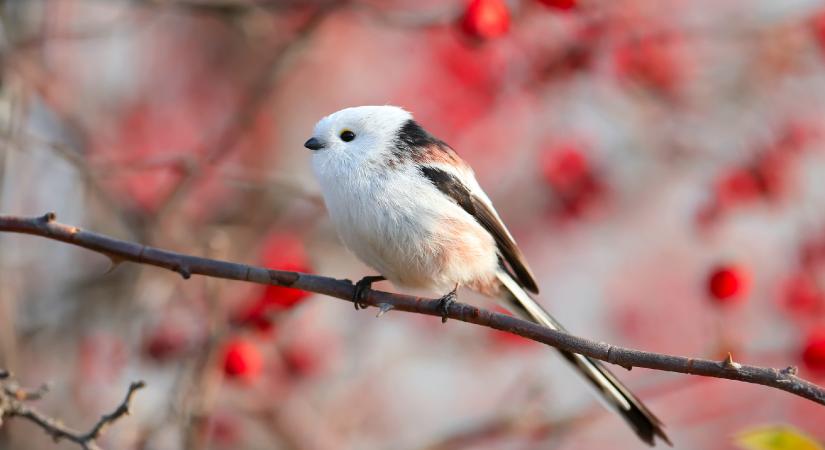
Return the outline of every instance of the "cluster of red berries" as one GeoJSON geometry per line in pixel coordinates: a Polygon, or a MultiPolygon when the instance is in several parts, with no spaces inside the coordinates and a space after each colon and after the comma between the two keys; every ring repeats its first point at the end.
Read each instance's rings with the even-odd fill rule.
{"type": "Polygon", "coordinates": [[[720,175],[715,184],[710,201],[701,208],[697,217],[700,225],[709,225],[719,220],[723,214],[737,207],[749,205],[761,200],[768,201],[780,199],[792,175],[793,161],[815,136],[815,129],[807,125],[795,122],[787,124],[774,141],[757,151],[753,159],[730,169],[720,175]]]}
{"type": "MultiPolygon", "coordinates": [[[[258,288],[251,299],[241,305],[240,309],[235,312],[233,320],[237,325],[252,327],[262,332],[271,332],[276,316],[295,307],[311,295],[305,291],[284,287],[271,285],[258,288]]],[[[304,273],[311,272],[311,267],[302,242],[294,236],[285,234],[277,234],[270,237],[264,242],[261,257],[261,266],[276,270],[300,272],[304,273]]]]}
{"type": "MultiPolygon", "coordinates": [[[[242,304],[231,316],[231,321],[243,335],[239,335],[225,342],[220,351],[221,370],[227,378],[244,382],[253,382],[260,378],[266,365],[266,356],[259,346],[259,340],[274,338],[275,326],[279,316],[301,304],[310,294],[304,291],[277,286],[267,286],[255,290],[251,298],[242,304]],[[245,332],[255,333],[250,335],[245,332]]],[[[264,242],[259,264],[270,269],[310,273],[311,267],[303,243],[294,235],[274,234],[264,242]]],[[[151,360],[162,363],[178,357],[199,340],[189,332],[177,326],[170,320],[153,328],[143,343],[143,353],[151,360]]],[[[278,347],[278,354],[281,359],[283,369],[291,376],[301,377],[315,373],[320,366],[318,352],[315,346],[297,341],[278,347]]]]}
{"type": "MultiPolygon", "coordinates": [[[[247,337],[237,337],[225,343],[222,351],[223,371],[225,376],[230,379],[246,383],[253,383],[259,379],[263,372],[266,362],[266,358],[255,339],[247,337]]],[[[294,341],[278,348],[278,355],[280,359],[278,366],[283,373],[294,379],[305,378],[317,373],[322,367],[321,356],[316,345],[298,341],[294,341]]]]}
{"type": "Polygon", "coordinates": [[[821,277],[825,268],[825,236],[817,236],[804,242],[799,250],[799,264],[797,269],[789,275],[782,287],[779,305],[781,309],[792,317],[797,325],[805,330],[805,335],[802,341],[802,358],[805,364],[809,368],[825,374],[825,324],[822,320],[825,309],[825,292],[820,283],[821,277]]]}
{"type": "Polygon", "coordinates": [[[551,145],[544,152],[541,159],[541,169],[543,178],[546,184],[552,189],[556,206],[555,211],[564,217],[578,217],[592,209],[603,196],[605,192],[605,187],[600,176],[589,158],[586,146],[578,142],[570,141],[551,145]]]}
{"type": "MultiPolygon", "coordinates": [[[[723,212],[758,201],[774,201],[782,197],[791,174],[793,157],[797,157],[816,134],[814,128],[798,123],[789,123],[773,142],[757,152],[755,158],[743,165],[735,167],[722,175],[717,183],[712,201],[700,211],[700,223],[706,225],[718,219],[723,212]]],[[[810,369],[825,372],[825,329],[817,319],[825,308],[825,294],[818,284],[817,275],[825,265],[825,241],[813,240],[804,244],[801,251],[799,268],[789,275],[782,284],[779,294],[779,307],[804,325],[806,330],[800,352],[805,365],[810,369]]],[[[718,303],[728,305],[740,303],[745,297],[749,283],[746,270],[738,266],[726,266],[714,270],[708,278],[708,288],[712,298],[718,303]]]]}
{"type": "MultiPolygon", "coordinates": [[[[234,314],[233,322],[244,328],[250,328],[266,338],[274,335],[276,321],[280,315],[296,307],[312,294],[305,291],[277,286],[267,286],[255,292],[251,300],[241,305],[240,309],[234,314]]],[[[264,243],[261,258],[261,265],[271,269],[306,273],[313,271],[303,244],[295,235],[276,234],[269,237],[264,243]]],[[[230,378],[250,381],[257,379],[263,369],[264,359],[253,340],[239,338],[226,343],[224,351],[224,374],[230,378]]],[[[294,375],[308,375],[315,371],[318,364],[314,350],[298,342],[294,342],[278,350],[287,370],[294,375]]]]}
{"type": "MultiPolygon", "coordinates": [[[[790,276],[783,285],[780,295],[780,307],[806,324],[800,350],[801,358],[807,368],[825,375],[825,329],[820,318],[825,307],[825,293],[819,286],[815,275],[816,269],[808,257],[803,258],[802,268],[790,276]]],[[[707,287],[710,298],[715,304],[726,307],[741,304],[746,297],[750,286],[750,277],[748,271],[742,266],[729,264],[716,267],[708,274],[707,287]]],[[[803,254],[808,255],[810,251],[803,254]]]]}

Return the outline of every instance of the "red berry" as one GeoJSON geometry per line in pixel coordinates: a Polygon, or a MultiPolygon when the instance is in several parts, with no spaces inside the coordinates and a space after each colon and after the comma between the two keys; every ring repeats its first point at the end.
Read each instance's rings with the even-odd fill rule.
{"type": "Polygon", "coordinates": [[[537,0],[542,4],[550,8],[562,10],[571,10],[575,8],[578,0],[537,0]]]}
{"type": "Polygon", "coordinates": [[[235,339],[226,344],[224,351],[224,365],[223,367],[225,375],[230,378],[241,379],[248,381],[254,381],[261,373],[263,366],[263,360],[259,351],[255,345],[248,341],[241,339],[235,339]]]}
{"type": "Polygon", "coordinates": [[[510,20],[510,16],[508,8],[503,0],[471,0],[466,10],[462,20],[462,27],[466,33],[472,36],[482,38],[494,38],[503,35],[509,30],[510,20]]]}
{"type": "Polygon", "coordinates": [[[812,370],[820,372],[825,372],[825,328],[819,328],[811,331],[806,338],[802,353],[802,358],[806,366],[812,370]]]}
{"type": "Polygon", "coordinates": [[[713,299],[721,304],[737,302],[743,298],[746,293],[748,285],[747,275],[742,268],[733,266],[720,266],[711,272],[708,282],[709,291],[713,299]]]}
{"type": "Polygon", "coordinates": [[[589,176],[590,172],[589,161],[579,145],[571,143],[564,143],[548,151],[545,155],[542,166],[544,179],[553,187],[559,190],[566,191],[570,190],[581,184],[589,176]]]}

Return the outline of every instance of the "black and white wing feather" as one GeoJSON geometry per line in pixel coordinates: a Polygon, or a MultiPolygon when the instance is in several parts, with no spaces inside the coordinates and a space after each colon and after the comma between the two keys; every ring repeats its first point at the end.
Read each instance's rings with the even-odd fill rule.
{"type": "Polygon", "coordinates": [[[520,285],[533,294],[538,293],[538,287],[534,276],[517,244],[494,209],[485,198],[473,193],[470,188],[461,181],[459,177],[443,169],[433,166],[423,165],[421,169],[422,174],[433,183],[436,187],[459,205],[492,235],[497,245],[500,255],[512,271],[520,285]]]}

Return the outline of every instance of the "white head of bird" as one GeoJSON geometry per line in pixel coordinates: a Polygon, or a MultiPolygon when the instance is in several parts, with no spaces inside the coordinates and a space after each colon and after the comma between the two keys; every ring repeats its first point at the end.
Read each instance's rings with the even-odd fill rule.
{"type": "Polygon", "coordinates": [[[385,162],[401,127],[412,119],[412,115],[402,108],[393,106],[360,106],[340,110],[321,119],[315,126],[312,136],[304,145],[313,151],[313,161],[316,171],[332,163],[338,169],[345,168],[351,171],[364,164],[385,162]]]}

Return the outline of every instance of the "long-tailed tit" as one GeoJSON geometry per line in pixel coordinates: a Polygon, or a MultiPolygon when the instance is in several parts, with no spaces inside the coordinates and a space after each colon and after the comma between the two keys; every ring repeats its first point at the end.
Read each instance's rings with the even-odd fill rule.
{"type": "MultiPolygon", "coordinates": [[[[406,110],[392,106],[360,106],[341,110],[321,119],[316,125],[312,137],[303,145],[313,151],[312,166],[320,184],[330,217],[345,245],[364,262],[379,272],[380,276],[366,277],[358,283],[356,292],[361,293],[375,281],[386,279],[398,286],[449,293],[443,297],[445,307],[453,300],[457,286],[464,286],[497,299],[512,312],[547,327],[563,330],[562,326],[529,295],[538,293],[537,283],[522,253],[474,176],[472,169],[445,143],[425,131],[406,110]]],[[[669,443],[659,420],[609,371],[599,362],[580,355],[562,351],[562,355],[595,387],[600,397],[626,420],[642,440],[653,446],[656,435],[669,443]]]]}

